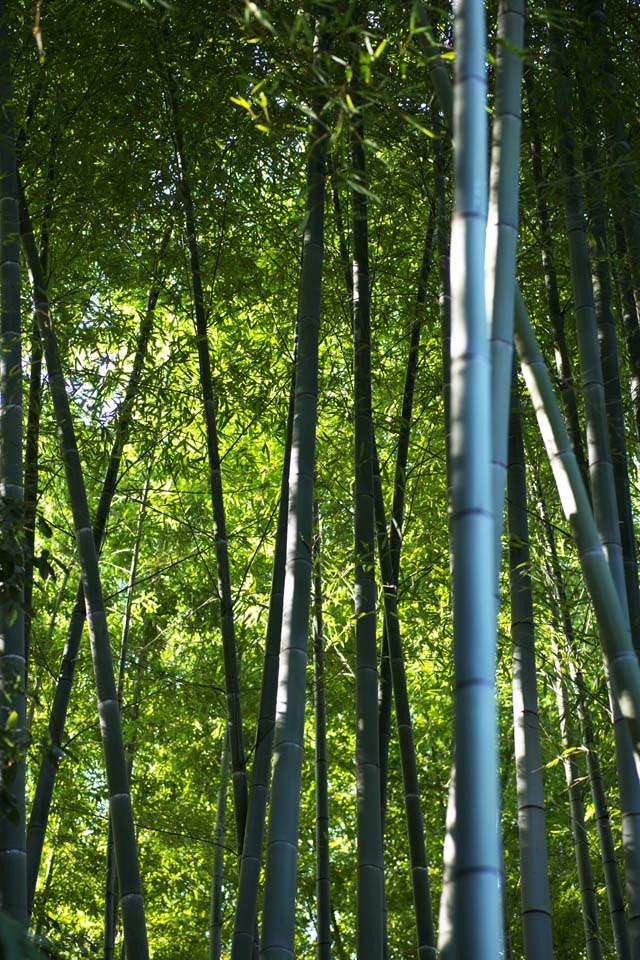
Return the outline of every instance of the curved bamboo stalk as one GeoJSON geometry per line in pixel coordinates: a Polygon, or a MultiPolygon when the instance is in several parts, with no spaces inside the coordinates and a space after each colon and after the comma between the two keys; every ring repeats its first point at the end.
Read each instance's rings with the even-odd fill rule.
{"type": "Polygon", "coordinates": [[[295,360],[298,348],[294,344],[294,364],[292,370],[285,442],[267,624],[259,710],[249,793],[247,819],[240,869],[231,956],[233,960],[250,960],[254,946],[257,911],[257,897],[259,884],[270,768],[272,753],[278,684],[278,670],[282,628],[287,536],[289,485],[295,394],[295,360]]]}
{"type": "MultiPolygon", "coordinates": [[[[64,754],[62,743],[77,657],[85,621],[85,602],[82,581],[79,581],[56,683],[48,728],[27,829],[27,893],[29,914],[32,909],[47,824],[58,766],[64,754]]],[[[122,455],[131,428],[134,404],[140,388],[143,369],[153,328],[154,315],[160,291],[157,282],[150,288],[145,311],[141,318],[132,368],[121,406],[93,525],[93,535],[97,552],[101,549],[111,505],[116,488],[122,455]]],[[[167,227],[157,256],[160,264],[171,234],[171,227],[167,227]]],[[[41,293],[34,290],[37,311],[41,293]]],[[[26,220],[24,227],[25,235],[32,235],[26,220]]],[[[38,253],[33,246],[33,257],[38,253]]]]}
{"type": "Polygon", "coordinates": [[[129,955],[137,960],[146,960],[149,955],[135,832],[118,701],[99,570],[97,549],[91,525],[85,485],[50,309],[46,279],[43,274],[25,203],[21,196],[21,237],[33,285],[42,342],[48,370],[51,396],[58,428],[73,519],[90,636],[109,796],[109,809],[113,824],[124,931],[129,955]]]}
{"type": "MultiPolygon", "coordinates": [[[[577,646],[561,564],[558,556],[554,528],[549,521],[540,484],[536,481],[536,498],[548,548],[544,557],[544,562],[552,587],[552,610],[557,626],[564,634],[566,655],[563,659],[568,659],[569,671],[574,687],[582,741],[587,750],[587,766],[600,847],[600,852],[607,892],[612,927],[618,960],[630,960],[630,948],[626,921],[624,899],[598,755],[594,742],[591,719],[584,694],[584,686],[579,669],[574,665],[577,646]]],[[[566,750],[577,746],[571,723],[572,713],[562,672],[558,667],[557,696],[561,694],[564,699],[558,704],[562,723],[567,724],[564,733],[566,750]]],[[[580,779],[572,764],[577,759],[571,754],[565,758],[565,771],[572,784],[580,779]]],[[[580,886],[589,889],[592,882],[587,878],[583,881],[580,876],[582,854],[576,849],[576,855],[580,886]]],[[[583,920],[589,921],[585,933],[593,927],[590,917],[597,916],[597,911],[586,907],[583,901],[583,920]]],[[[574,843],[584,834],[584,825],[579,820],[573,829],[574,843]]]]}
{"type": "MultiPolygon", "coordinates": [[[[558,27],[551,25],[549,31],[551,46],[552,86],[555,108],[562,121],[558,136],[558,148],[563,180],[573,294],[587,430],[587,450],[595,520],[618,594],[626,629],[630,630],[625,579],[611,451],[606,419],[605,394],[598,342],[588,246],[581,190],[576,168],[574,127],[569,79],[563,36],[558,27]]],[[[625,862],[625,876],[629,905],[628,921],[633,950],[640,952],[640,782],[633,755],[633,747],[613,693],[612,702],[625,862]]]]}
{"type": "MultiPolygon", "coordinates": [[[[311,582],[311,558],[318,379],[318,339],[324,242],[324,217],[326,130],[321,115],[325,100],[319,96],[315,100],[307,170],[306,214],[303,241],[291,465],[289,478],[287,559],[283,607],[283,622],[277,702],[273,769],[264,892],[261,950],[262,960],[289,960],[293,957],[296,887],[296,875],[304,720],[305,686],[311,582]]],[[[319,68],[319,52],[324,49],[324,41],[316,40],[315,48],[319,68]]]]}
{"type": "Polygon", "coordinates": [[[25,759],[26,737],[25,659],[23,568],[24,493],[22,472],[23,452],[22,421],[23,417],[20,302],[20,262],[16,162],[11,75],[11,48],[8,29],[9,17],[5,0],[0,1],[0,432],[0,454],[1,562],[3,577],[0,601],[0,726],[5,737],[0,757],[0,790],[3,810],[0,816],[0,903],[7,914],[25,928],[27,921],[25,825],[25,759]]]}
{"type": "Polygon", "coordinates": [[[533,602],[531,587],[529,536],[525,463],[518,383],[514,367],[510,421],[508,484],[509,563],[511,604],[512,672],[514,732],[518,813],[523,939],[525,960],[550,960],[553,956],[550,896],[549,892],[542,765],[539,726],[533,602]]]}
{"type": "Polygon", "coordinates": [[[621,711],[631,736],[636,756],[640,758],[640,667],[630,641],[629,633],[616,588],[600,541],[588,498],[553,389],[549,373],[537,342],[521,295],[517,291],[514,338],[524,377],[533,405],[557,486],[563,512],[573,532],[584,577],[594,608],[603,653],[621,711]]]}
{"type": "Polygon", "coordinates": [[[599,163],[596,120],[587,91],[587,80],[581,65],[577,72],[579,96],[585,134],[584,144],[586,211],[590,227],[591,254],[593,289],[611,453],[613,476],[619,520],[619,528],[632,643],[635,649],[640,653],[640,590],[638,582],[638,565],[634,532],[626,442],[625,418],[622,397],[616,328],[612,307],[612,291],[604,184],[599,163]]]}
{"type": "Polygon", "coordinates": [[[314,701],[315,739],[316,845],[317,946],[316,951],[317,960],[331,960],[331,916],[329,830],[329,818],[326,737],[326,701],[324,671],[324,630],[323,626],[320,517],[317,500],[314,506],[315,537],[314,542],[313,621],[314,701]]]}
{"type": "Polygon", "coordinates": [[[193,293],[197,349],[206,431],[210,491],[220,607],[220,625],[222,641],[231,762],[237,849],[239,857],[243,848],[248,796],[239,684],[239,672],[233,609],[224,500],[216,416],[216,404],[213,387],[205,305],[196,225],[195,208],[189,173],[189,165],[180,115],[177,85],[172,68],[168,66],[166,91],[172,118],[176,162],[185,220],[193,293]]]}

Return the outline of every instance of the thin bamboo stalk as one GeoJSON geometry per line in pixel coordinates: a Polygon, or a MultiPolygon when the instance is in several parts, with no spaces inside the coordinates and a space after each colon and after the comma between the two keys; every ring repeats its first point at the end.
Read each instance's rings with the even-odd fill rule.
{"type": "MultiPolygon", "coordinates": [[[[391,555],[391,579],[387,582],[394,585],[397,590],[399,580],[407,470],[415,388],[422,328],[424,322],[427,285],[432,262],[435,231],[435,212],[432,207],[427,225],[417,286],[414,317],[411,326],[409,347],[406,364],[394,473],[391,510],[389,524],[389,547],[391,555]]],[[[379,691],[379,722],[381,799],[382,830],[385,824],[388,771],[388,753],[390,736],[392,687],[388,634],[385,617],[383,628],[380,662],[379,691]]]]}
{"type": "Polygon", "coordinates": [[[536,213],[541,236],[541,252],[548,312],[551,323],[555,347],[555,359],[563,408],[571,442],[587,489],[589,489],[588,472],[576,396],[571,359],[566,338],[563,313],[561,308],[551,229],[550,217],[546,194],[546,184],[543,170],[542,149],[539,120],[535,105],[531,73],[528,69],[525,73],[525,88],[527,96],[527,109],[531,142],[531,160],[536,199],[536,213]]]}
{"type": "MultiPolygon", "coordinates": [[[[584,694],[584,687],[580,671],[575,665],[577,646],[561,565],[558,555],[554,527],[549,521],[542,491],[538,481],[536,485],[536,497],[547,545],[544,562],[552,589],[552,613],[565,638],[565,654],[562,659],[568,662],[570,676],[573,682],[582,741],[587,750],[587,767],[600,847],[600,853],[606,885],[612,927],[618,960],[630,960],[630,947],[626,921],[624,900],[598,754],[594,742],[591,718],[584,694]]],[[[565,747],[569,749],[576,746],[576,740],[570,728],[573,711],[566,700],[559,708],[567,728],[565,747]]],[[[585,913],[583,906],[583,918],[586,922],[595,912],[590,909],[585,913]]],[[[558,678],[567,686],[561,671],[557,671],[558,678]]],[[[580,834],[585,831],[579,822],[576,827],[580,834]]],[[[573,783],[578,777],[574,770],[571,774],[573,783]]],[[[557,690],[566,698],[567,690],[557,690]]],[[[568,755],[567,761],[576,758],[572,755],[568,755]]],[[[588,878],[583,885],[589,887],[588,878]]],[[[588,930],[594,925],[589,921],[588,930]]],[[[578,858],[578,871],[581,863],[578,858]]]]}
{"type": "Polygon", "coordinates": [[[205,422],[210,491],[220,607],[220,625],[222,641],[231,762],[237,849],[239,857],[243,848],[248,796],[239,683],[239,670],[234,621],[225,509],[219,448],[215,397],[213,387],[205,305],[196,222],[196,212],[189,172],[189,162],[181,120],[177,85],[172,68],[168,66],[166,90],[172,120],[176,162],[185,220],[187,244],[189,255],[195,319],[197,352],[205,422]]]}
{"type": "Polygon", "coordinates": [[[375,512],[380,570],[383,587],[384,611],[388,640],[393,692],[395,703],[409,847],[409,852],[416,930],[418,960],[434,960],[436,952],[428,869],[416,755],[400,631],[396,589],[393,581],[392,558],[387,530],[380,473],[374,438],[374,457],[373,472],[375,512]]]}
{"type": "MultiPolygon", "coordinates": [[[[630,631],[625,579],[611,451],[606,419],[605,393],[599,352],[591,273],[581,188],[576,168],[574,123],[564,37],[558,27],[551,25],[549,29],[551,48],[552,86],[555,109],[563,121],[558,133],[558,148],[563,180],[573,294],[587,430],[587,451],[596,524],[618,594],[626,630],[630,631]]],[[[625,876],[629,905],[628,921],[633,950],[640,954],[640,781],[633,755],[633,746],[619,709],[614,692],[610,691],[613,716],[625,860],[625,876]]]]}
{"type": "Polygon", "coordinates": [[[220,765],[219,785],[217,797],[213,840],[214,846],[211,887],[208,960],[220,960],[222,945],[222,890],[224,873],[225,813],[229,771],[229,756],[228,729],[225,729],[220,765]]]}
{"type": "Polygon", "coordinates": [[[572,706],[557,644],[553,643],[553,656],[555,679],[554,683],[559,714],[561,736],[565,751],[563,762],[569,797],[571,824],[580,893],[586,951],[588,960],[602,960],[602,952],[597,903],[585,818],[581,772],[575,753],[578,741],[574,732],[572,720],[572,706]]]}
{"type": "Polygon", "coordinates": [[[524,0],[501,0],[499,5],[496,65],[496,99],[492,133],[491,167],[485,255],[485,296],[490,335],[491,369],[491,398],[492,480],[495,548],[494,573],[497,611],[499,607],[499,576],[501,560],[505,486],[507,464],[513,345],[513,313],[518,215],[521,117],[522,51],[524,32],[524,0]]]}
{"type": "Polygon", "coordinates": [[[584,143],[586,212],[590,227],[591,258],[594,299],[612,460],[626,591],[632,642],[636,651],[640,652],[640,590],[638,582],[638,565],[634,532],[626,442],[625,414],[623,406],[615,320],[612,305],[612,288],[607,227],[606,201],[597,144],[598,132],[583,69],[581,65],[577,71],[579,96],[585,136],[584,143]]]}
{"type": "Polygon", "coordinates": [[[259,884],[270,768],[272,753],[278,684],[278,669],[282,629],[289,497],[289,477],[292,443],[295,391],[295,360],[298,348],[294,344],[294,362],[291,375],[291,382],[273,563],[259,709],[248,803],[247,821],[240,870],[231,956],[233,960],[250,960],[254,946],[257,911],[257,897],[259,884]]]}
{"type": "Polygon", "coordinates": [[[25,203],[21,196],[21,237],[33,285],[42,342],[48,370],[50,391],[58,428],[73,519],[90,636],[109,796],[110,815],[113,821],[117,866],[120,879],[123,925],[129,955],[137,960],[146,960],[149,955],[136,840],[119,709],[98,561],[98,555],[91,524],[84,480],[50,309],[46,279],[43,274],[25,203]]]}
{"type": "Polygon", "coordinates": [[[549,373],[532,329],[520,292],[516,293],[516,308],[514,338],[523,374],[532,402],[557,486],[563,512],[573,532],[586,585],[591,598],[599,630],[600,642],[614,690],[633,743],[636,756],[640,758],[640,667],[630,641],[629,633],[616,588],[600,541],[588,498],[553,389],[549,373]]]}
{"type": "MultiPolygon", "coordinates": [[[[307,172],[306,213],[303,241],[291,463],[289,479],[287,557],[283,609],[283,623],[276,717],[274,755],[264,892],[261,955],[264,960],[289,960],[293,957],[296,887],[296,875],[304,720],[305,686],[311,582],[311,557],[318,380],[318,339],[324,242],[324,218],[326,131],[322,115],[324,99],[320,93],[314,100],[307,172]]],[[[316,71],[322,68],[320,53],[325,49],[325,40],[315,39],[316,71]]],[[[326,12],[322,6],[317,7],[320,16],[326,12]]]]}
{"type": "Polygon", "coordinates": [[[3,579],[0,600],[0,728],[8,734],[9,743],[3,745],[0,755],[0,787],[4,811],[0,819],[0,902],[4,911],[24,928],[27,922],[25,825],[26,723],[23,568],[24,490],[23,486],[22,385],[20,294],[20,264],[16,162],[11,74],[11,48],[9,36],[9,16],[5,0],[0,1],[0,464],[1,545],[3,579]]]}
{"type": "Polygon", "coordinates": [[[516,782],[517,789],[523,939],[525,960],[548,960],[553,957],[553,949],[546,841],[542,753],[540,743],[533,601],[531,586],[526,476],[518,384],[514,368],[510,421],[508,479],[509,565],[511,600],[512,680],[516,782]]]}
{"type": "MultiPolygon", "coordinates": [[[[58,673],[49,722],[46,745],[44,745],[27,830],[27,893],[29,914],[33,904],[47,824],[58,766],[64,754],[62,745],[67,713],[77,658],[86,616],[83,586],[81,579],[77,587],[75,600],[67,631],[64,649],[58,673]]],[[[157,279],[149,291],[145,312],[141,318],[132,369],[119,412],[111,449],[93,525],[93,534],[96,550],[100,552],[117,483],[122,454],[131,430],[134,405],[140,389],[143,370],[153,329],[154,315],[160,291],[157,279]]],[[[160,245],[157,262],[160,263],[172,232],[170,226],[166,231],[160,245]]],[[[37,312],[40,294],[34,290],[37,312]]]]}
{"type": "Polygon", "coordinates": [[[380,797],[380,755],[378,729],[378,690],[376,626],[375,541],[373,474],[373,440],[371,378],[371,351],[367,189],[363,120],[361,107],[351,123],[351,148],[353,176],[356,185],[351,194],[353,251],[354,448],[354,539],[355,573],[354,604],[356,656],[356,773],[358,874],[357,893],[357,960],[382,960],[383,952],[384,867],[380,797]]]}
{"type": "Polygon", "coordinates": [[[326,701],[324,670],[324,629],[323,622],[320,515],[317,500],[314,506],[315,537],[314,542],[313,621],[314,705],[315,737],[315,785],[316,807],[316,854],[317,960],[330,960],[332,943],[331,932],[331,913],[329,825],[328,766],[327,758],[326,701]]]}
{"type": "MultiPolygon", "coordinates": [[[[129,639],[132,617],[133,603],[142,538],[143,526],[151,480],[152,464],[150,464],[144,485],[137,520],[130,566],[121,636],[117,683],[117,695],[121,711],[129,650],[129,639]]],[[[118,891],[118,883],[115,863],[112,824],[109,817],[107,832],[107,845],[105,875],[105,891],[103,948],[104,960],[114,960],[118,891]]],[[[128,757],[128,775],[131,780],[132,760],[131,753],[127,749],[128,757]]]]}

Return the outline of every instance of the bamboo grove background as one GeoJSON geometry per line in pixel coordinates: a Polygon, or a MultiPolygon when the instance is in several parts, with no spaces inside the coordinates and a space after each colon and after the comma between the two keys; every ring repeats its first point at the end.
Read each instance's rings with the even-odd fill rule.
{"type": "Polygon", "coordinates": [[[515,0],[439,4],[311,2],[83,3],[49,0],[28,5],[0,2],[1,568],[2,661],[0,835],[1,938],[6,956],[205,958],[520,958],[640,958],[639,593],[636,545],[640,411],[639,11],[635,2],[591,0],[527,7],[515,0]]]}

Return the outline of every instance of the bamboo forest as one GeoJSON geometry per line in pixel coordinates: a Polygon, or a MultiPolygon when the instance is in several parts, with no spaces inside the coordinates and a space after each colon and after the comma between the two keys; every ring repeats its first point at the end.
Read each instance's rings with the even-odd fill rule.
{"type": "Polygon", "coordinates": [[[5,960],[640,960],[640,5],[629,0],[249,0],[0,0],[0,959],[5,960]]]}

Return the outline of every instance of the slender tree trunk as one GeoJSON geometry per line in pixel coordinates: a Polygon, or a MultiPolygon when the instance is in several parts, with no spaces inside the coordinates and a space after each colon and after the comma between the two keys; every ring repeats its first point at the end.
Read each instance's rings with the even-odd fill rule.
{"type": "MultiPolygon", "coordinates": [[[[142,537],[143,525],[151,479],[152,466],[150,464],[142,494],[133,547],[122,627],[117,684],[117,693],[121,711],[129,650],[129,639],[131,624],[133,603],[142,537]]],[[[114,960],[118,891],[118,882],[115,864],[112,823],[109,817],[107,833],[107,846],[105,876],[104,928],[103,947],[104,960],[114,960]]],[[[133,758],[128,750],[128,772],[130,780],[133,758]]]]}
{"type": "Polygon", "coordinates": [[[237,847],[238,855],[242,853],[247,812],[248,795],[239,685],[239,676],[228,551],[228,544],[217,427],[216,404],[213,388],[207,324],[196,223],[195,207],[189,173],[189,165],[179,111],[178,92],[173,70],[168,68],[167,95],[172,116],[176,163],[183,203],[192,282],[198,358],[206,430],[210,493],[212,509],[219,598],[221,607],[220,618],[224,663],[237,847]]]}
{"type": "Polygon", "coordinates": [[[553,956],[550,896],[549,892],[542,767],[539,726],[533,604],[531,585],[526,475],[518,383],[514,368],[510,425],[508,483],[509,562],[511,603],[512,681],[516,777],[520,850],[520,878],[524,955],[527,960],[550,960],[553,956]]]}
{"type": "Polygon", "coordinates": [[[278,687],[278,670],[283,620],[283,603],[287,546],[287,532],[289,497],[289,475],[291,459],[295,393],[295,367],[298,347],[294,345],[294,365],[292,372],[275,543],[259,709],[249,795],[247,821],[240,869],[232,948],[232,960],[250,960],[255,947],[255,931],[257,919],[257,898],[261,867],[270,766],[271,762],[278,687]]]}
{"type": "Polygon", "coordinates": [[[396,589],[393,580],[392,562],[389,539],[387,535],[386,522],[378,460],[374,442],[374,470],[373,475],[376,524],[381,577],[383,585],[384,611],[387,633],[397,724],[409,845],[409,851],[418,952],[418,960],[434,960],[436,953],[428,870],[416,756],[399,624],[396,589]]]}
{"type": "Polygon", "coordinates": [[[225,732],[220,764],[220,773],[216,807],[214,833],[214,850],[212,870],[209,933],[209,943],[208,956],[209,960],[220,960],[222,941],[222,888],[224,873],[225,813],[229,771],[229,760],[228,731],[225,732]]]}
{"type": "Polygon", "coordinates": [[[602,114],[608,143],[610,167],[615,178],[612,182],[611,199],[616,218],[620,221],[625,238],[629,269],[636,308],[636,317],[640,317],[640,198],[634,178],[634,163],[623,115],[620,106],[620,89],[616,77],[608,32],[606,13],[602,0],[586,0],[581,6],[589,15],[590,25],[597,43],[590,46],[590,52],[595,50],[595,56],[590,57],[600,82],[597,88],[603,91],[602,114]]]}
{"type": "Polygon", "coordinates": [[[314,506],[315,530],[313,605],[314,700],[315,736],[316,849],[317,960],[331,960],[331,919],[329,825],[328,786],[328,769],[326,743],[326,704],[324,670],[324,632],[323,625],[320,516],[317,501],[314,506]]]}
{"type": "Polygon", "coordinates": [[[566,681],[561,664],[561,655],[554,643],[553,654],[556,696],[559,714],[562,742],[565,749],[563,763],[569,796],[571,823],[581,901],[586,950],[588,960],[602,960],[602,954],[596,897],[585,819],[583,795],[583,777],[574,752],[578,748],[571,718],[573,714],[571,700],[567,691],[566,681]]]}
{"type": "Polygon", "coordinates": [[[355,588],[354,595],[356,657],[356,776],[358,872],[357,897],[357,960],[383,960],[384,871],[380,795],[376,630],[375,535],[373,481],[373,437],[371,383],[370,283],[369,271],[367,189],[362,111],[361,107],[351,126],[351,148],[353,175],[357,185],[352,191],[353,287],[354,405],[354,469],[355,588]]]}
{"type": "MultiPolygon", "coordinates": [[[[85,601],[82,580],[77,585],[75,601],[67,630],[65,645],[58,673],[48,728],[47,742],[43,749],[27,831],[27,892],[29,913],[32,908],[47,824],[58,766],[64,754],[62,744],[67,713],[77,658],[85,620],[85,601]]],[[[100,553],[113,498],[116,489],[122,454],[130,433],[134,404],[141,386],[142,374],[152,332],[155,310],[160,290],[157,282],[150,288],[145,312],[141,319],[132,369],[119,413],[111,450],[93,526],[93,533],[96,549],[100,553]]],[[[161,262],[170,234],[169,226],[161,243],[157,263],[161,262]]],[[[38,290],[34,290],[37,311],[41,295],[38,290]]]]}
{"type": "Polygon", "coordinates": [[[117,866],[120,879],[123,924],[129,955],[137,960],[146,960],[149,955],[136,840],[116,686],[98,563],[98,554],[90,519],[83,474],[50,309],[46,279],[43,274],[25,203],[21,197],[21,236],[33,286],[54,411],[57,422],[72,512],[90,636],[108,786],[110,815],[113,821],[117,866]]]}
{"type": "MultiPolygon", "coordinates": [[[[536,497],[547,546],[545,561],[549,582],[552,586],[552,610],[557,624],[561,626],[565,641],[563,660],[568,663],[570,676],[573,682],[582,742],[587,750],[587,765],[595,818],[599,839],[601,857],[607,892],[612,927],[618,960],[630,960],[630,949],[622,888],[598,755],[594,744],[591,717],[587,706],[581,674],[574,664],[577,651],[577,645],[560,561],[557,552],[554,528],[549,521],[541,488],[538,482],[536,488],[536,497]]],[[[576,747],[576,740],[570,728],[573,711],[567,698],[566,679],[558,668],[556,672],[563,689],[557,684],[557,692],[565,698],[559,708],[567,728],[566,749],[576,747]]],[[[585,831],[579,822],[576,827],[579,837],[585,831]]],[[[565,759],[565,768],[568,777],[567,763],[577,758],[570,756],[565,759]]],[[[590,882],[588,878],[579,884],[588,888],[590,882]]],[[[581,779],[572,771],[572,783],[581,779]]],[[[588,920],[594,913],[590,908],[585,916],[588,920]]],[[[593,927],[590,918],[587,929],[593,927]]],[[[577,835],[574,829],[574,842],[577,835]]]]}
{"type": "Polygon", "coordinates": [[[564,413],[570,438],[587,490],[589,489],[588,472],[583,442],[583,437],[577,403],[571,360],[565,334],[564,319],[560,301],[548,205],[546,195],[546,182],[543,170],[541,140],[538,115],[535,106],[531,73],[527,69],[525,76],[529,125],[531,137],[531,159],[536,199],[536,211],[541,240],[541,250],[548,312],[552,328],[555,347],[555,361],[564,413]]]}
{"type": "MultiPolygon", "coordinates": [[[[394,585],[397,594],[400,566],[409,445],[413,414],[413,407],[421,334],[424,321],[427,286],[432,261],[435,230],[435,215],[432,209],[427,225],[417,288],[414,318],[411,327],[409,347],[406,365],[394,474],[391,511],[389,525],[389,547],[391,555],[391,578],[388,582],[394,585]]],[[[388,756],[391,722],[392,686],[388,634],[385,617],[383,628],[380,662],[379,695],[379,716],[381,811],[383,831],[385,821],[388,772],[388,756]]]]}
{"type": "Polygon", "coordinates": [[[23,583],[24,549],[24,494],[22,470],[22,377],[20,299],[20,263],[16,163],[11,76],[11,46],[9,36],[9,17],[5,0],[0,1],[0,507],[0,728],[4,734],[0,759],[0,907],[24,928],[27,922],[25,826],[25,774],[26,730],[24,603],[23,583]]]}
{"type": "Polygon", "coordinates": [[[588,498],[551,383],[551,379],[531,326],[524,302],[518,291],[516,298],[515,342],[522,369],[554,476],[564,514],[572,529],[587,589],[591,598],[598,626],[599,637],[609,675],[634,746],[635,755],[640,758],[640,666],[631,644],[627,620],[622,609],[619,596],[600,541],[588,498]]]}
{"type": "MultiPolygon", "coordinates": [[[[582,198],[576,167],[571,97],[564,46],[565,40],[557,27],[550,27],[550,36],[552,55],[552,84],[556,113],[563,118],[557,142],[563,176],[571,271],[587,430],[588,459],[596,523],[618,594],[627,633],[630,629],[614,477],[606,415],[605,394],[599,353],[590,266],[582,198]]],[[[610,689],[613,713],[625,861],[625,875],[629,904],[629,928],[633,951],[640,956],[640,782],[633,755],[633,746],[614,691],[610,689]]]]}
{"type": "Polygon", "coordinates": [[[593,267],[593,287],[611,452],[624,571],[632,644],[640,654],[640,589],[638,583],[638,566],[632,512],[626,442],[625,416],[623,407],[615,321],[612,310],[612,290],[606,220],[606,204],[597,146],[598,131],[587,87],[587,80],[581,66],[578,72],[578,86],[585,137],[584,145],[586,209],[590,228],[591,260],[593,267]]]}
{"type": "MultiPolygon", "coordinates": [[[[296,876],[309,614],[311,586],[311,558],[318,381],[318,340],[324,243],[324,217],[326,134],[322,113],[324,100],[320,94],[315,100],[307,170],[306,208],[300,290],[291,465],[289,480],[287,557],[283,607],[283,623],[275,733],[274,756],[264,893],[261,956],[264,960],[290,960],[293,956],[296,876]]],[[[325,41],[316,41],[316,68],[322,70],[320,51],[325,49],[325,41]]]]}

